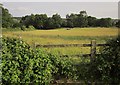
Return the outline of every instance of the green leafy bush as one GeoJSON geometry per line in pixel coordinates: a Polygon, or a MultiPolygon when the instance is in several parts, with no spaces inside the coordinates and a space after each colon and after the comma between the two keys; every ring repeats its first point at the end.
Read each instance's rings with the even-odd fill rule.
{"type": "Polygon", "coordinates": [[[34,83],[45,84],[49,84],[52,80],[56,80],[57,77],[64,78],[73,78],[76,76],[74,75],[76,70],[75,68],[70,61],[70,60],[60,58],[60,56],[55,54],[47,53],[43,50],[39,49],[32,49],[28,44],[23,41],[19,39],[11,38],[2,38],[2,80],[3,84],[18,83],[34,83]]]}
{"type": "Polygon", "coordinates": [[[49,84],[52,78],[52,73],[51,75],[52,71],[52,66],[51,61],[48,55],[46,55],[48,54],[43,51],[39,49],[35,49],[37,50],[34,50],[33,62],[34,62],[33,67],[32,71],[33,69],[33,82],[37,82],[41,84],[49,84]]]}
{"type": "Polygon", "coordinates": [[[120,36],[117,37],[117,38],[110,41],[107,43],[111,46],[107,47],[105,47],[102,51],[102,55],[96,59],[96,62],[100,64],[100,65],[97,66],[99,71],[100,71],[101,75],[101,79],[106,82],[113,83],[120,83],[120,36]]]}
{"type": "Polygon", "coordinates": [[[62,57],[61,59],[60,55],[56,54],[48,54],[50,57],[51,63],[53,66],[52,70],[53,69],[52,73],[53,77],[53,78],[57,80],[58,79],[64,78],[69,79],[76,79],[77,77],[76,72],[77,70],[70,59],[68,58],[64,58],[62,57]]]}
{"type": "Polygon", "coordinates": [[[30,82],[31,77],[32,73],[32,64],[31,60],[32,62],[31,58],[32,54],[31,53],[32,50],[31,50],[30,46],[21,40],[12,38],[2,38],[2,82],[5,83],[10,83],[25,82],[30,82]]]}
{"type": "Polygon", "coordinates": [[[115,39],[113,39],[107,42],[107,44],[111,45],[109,46],[105,46],[107,47],[102,48],[101,53],[101,55],[96,57],[96,59],[92,62],[91,63],[89,66],[89,70],[87,70],[91,73],[88,74],[93,81],[97,81],[108,84],[116,84],[114,85],[120,84],[120,36],[119,36],[115,39]]]}

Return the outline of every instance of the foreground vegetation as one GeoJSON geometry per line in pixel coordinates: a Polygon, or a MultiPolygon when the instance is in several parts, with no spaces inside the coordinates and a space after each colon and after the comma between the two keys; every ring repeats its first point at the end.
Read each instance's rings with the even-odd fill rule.
{"type": "Polygon", "coordinates": [[[56,77],[59,78],[59,76],[65,78],[74,78],[75,76],[73,75],[75,71],[76,71],[74,67],[69,60],[70,59],[63,59],[59,57],[59,55],[47,53],[40,49],[34,49],[30,48],[30,46],[21,40],[13,38],[2,38],[2,48],[3,46],[2,53],[2,82],[7,85],[11,83],[34,83],[45,84],[49,84],[51,81],[56,79],[56,77]]]}
{"type": "Polygon", "coordinates": [[[83,59],[81,62],[77,63],[77,66],[74,62],[73,64],[70,58],[60,58],[59,55],[55,54],[47,53],[44,51],[40,49],[33,49],[27,44],[21,40],[20,39],[10,38],[2,38],[2,62],[2,82],[7,85],[11,83],[35,83],[44,84],[55,83],[57,79],[58,80],[63,78],[64,79],[78,80],[79,82],[84,81],[84,83],[97,83],[101,82],[103,84],[114,84],[119,85],[120,79],[120,45],[120,37],[117,38],[112,40],[107,43],[111,46],[103,48],[100,56],[96,56],[96,58],[92,61],[90,62],[83,59]]]}
{"type": "Polygon", "coordinates": [[[120,20],[114,20],[110,18],[104,18],[98,19],[94,17],[90,16],[87,15],[86,11],[82,11],[78,14],[74,14],[66,15],[66,19],[61,19],[60,15],[56,14],[51,17],[47,17],[47,15],[45,14],[39,14],[33,15],[17,18],[13,18],[7,9],[4,9],[0,3],[0,7],[3,11],[2,12],[2,27],[5,27],[1,30],[3,31],[3,36],[1,36],[0,40],[2,40],[2,43],[0,42],[2,50],[2,55],[0,59],[2,59],[2,63],[0,65],[2,71],[0,71],[0,75],[2,75],[2,83],[6,85],[13,84],[22,83],[33,84],[37,83],[40,84],[47,85],[51,83],[59,83],[59,79],[64,81],[64,83],[69,82],[76,82],[90,84],[102,84],[100,83],[107,85],[112,84],[119,85],[120,79],[120,35],[116,38],[115,38],[118,34],[119,29],[113,26],[120,27],[120,20]],[[101,55],[97,56],[93,56],[94,58],[91,62],[89,57],[85,58],[81,57],[83,56],[78,57],[74,57],[73,55],[78,54],[78,55],[82,53],[90,53],[90,49],[89,47],[83,48],[76,47],[54,48],[48,48],[50,49],[44,48],[36,48],[36,45],[43,44],[41,45],[48,44],[46,45],[55,44],[81,44],[90,43],[91,40],[96,40],[98,44],[99,43],[106,43],[111,45],[103,48],[100,48],[96,47],[101,55]],[[60,55],[67,55],[64,57],[60,55]],[[104,28],[106,27],[112,27],[110,28],[104,28]],[[95,28],[90,28],[90,27],[94,27],[95,28]],[[40,29],[41,30],[36,30],[36,29],[40,29]],[[52,29],[53,30],[48,30],[48,29],[52,29]],[[75,27],[77,28],[72,28],[75,27]],[[100,52],[99,49],[101,50],[100,52]]]}

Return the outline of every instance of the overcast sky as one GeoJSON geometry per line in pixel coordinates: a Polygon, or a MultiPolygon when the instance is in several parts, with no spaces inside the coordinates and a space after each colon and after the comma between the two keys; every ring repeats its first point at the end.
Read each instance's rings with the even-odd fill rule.
{"type": "Polygon", "coordinates": [[[114,18],[118,18],[118,2],[3,2],[3,6],[8,9],[11,14],[15,17],[19,17],[32,14],[48,14],[46,15],[51,16],[56,13],[57,13],[61,15],[61,17],[65,17],[67,13],[68,14],[73,13],[78,13],[83,10],[87,11],[87,14],[91,16],[94,16],[99,18],[104,17],[102,18],[109,17],[114,18]]]}

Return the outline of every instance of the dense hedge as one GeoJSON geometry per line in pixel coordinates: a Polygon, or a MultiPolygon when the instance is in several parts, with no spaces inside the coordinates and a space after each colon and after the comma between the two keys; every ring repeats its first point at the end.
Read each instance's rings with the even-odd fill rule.
{"type": "Polygon", "coordinates": [[[109,46],[108,46],[101,48],[101,54],[100,56],[96,56],[96,58],[94,59],[95,60],[89,63],[86,63],[80,64],[82,68],[78,69],[80,70],[79,76],[80,74],[79,78],[81,76],[87,83],[90,82],[92,83],[93,82],[99,83],[107,85],[119,85],[120,83],[120,36],[118,36],[118,37],[107,42],[107,44],[111,45],[109,46]]]}
{"type": "Polygon", "coordinates": [[[19,39],[11,38],[2,38],[2,80],[3,84],[18,83],[34,83],[38,82],[40,84],[48,84],[52,82],[53,81],[58,80],[63,78],[70,79],[76,79],[78,76],[78,79],[85,81],[86,83],[91,82],[100,82],[106,84],[119,84],[120,80],[120,35],[119,37],[110,41],[108,41],[108,43],[110,46],[102,48],[101,55],[96,57],[93,62],[87,62],[83,60],[80,63],[77,67],[78,68],[74,67],[74,66],[69,58],[61,58],[59,55],[55,54],[47,53],[43,50],[39,49],[32,49],[28,44],[23,41],[19,39]]]}
{"type": "Polygon", "coordinates": [[[96,58],[94,62],[92,63],[96,65],[94,66],[97,67],[97,70],[99,74],[96,75],[98,75],[100,80],[106,83],[114,84],[118,85],[117,84],[119,85],[120,83],[120,36],[118,36],[118,37],[107,42],[107,44],[111,45],[107,47],[105,47],[103,48],[101,54],[101,56],[96,58]]]}
{"type": "Polygon", "coordinates": [[[19,39],[11,38],[2,38],[2,80],[3,84],[18,83],[35,83],[37,82],[41,84],[49,84],[52,80],[56,80],[56,78],[61,76],[63,78],[72,78],[76,77],[74,75],[75,71],[76,71],[74,67],[70,61],[62,59],[57,55],[56,54],[44,53],[46,52],[40,49],[32,49],[28,44],[23,41],[19,39]]]}
{"type": "Polygon", "coordinates": [[[10,38],[2,38],[2,79],[3,83],[8,83],[13,82],[11,83],[15,82],[13,83],[22,82],[28,82],[30,81],[31,73],[32,75],[31,60],[31,55],[32,57],[30,46],[24,42],[23,41],[10,38]]]}

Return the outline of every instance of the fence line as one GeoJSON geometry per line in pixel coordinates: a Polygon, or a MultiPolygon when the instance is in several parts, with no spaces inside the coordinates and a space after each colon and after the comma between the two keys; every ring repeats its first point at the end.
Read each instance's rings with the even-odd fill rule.
{"type": "MultiPolygon", "coordinates": [[[[90,47],[91,48],[90,51],[92,53],[88,54],[84,54],[81,56],[86,56],[84,57],[89,56],[90,56],[91,62],[93,60],[96,55],[100,55],[101,54],[96,54],[96,47],[99,46],[109,46],[109,44],[96,44],[96,42],[97,41],[93,40],[92,39],[91,44],[64,44],[50,45],[45,45],[35,44],[36,49],[37,48],[39,47],[48,48],[61,47],[90,47]]],[[[75,56],[79,56],[81,55],[77,55],[75,56]]]]}
{"type": "MultiPolygon", "coordinates": [[[[50,45],[45,45],[35,44],[35,46],[36,48],[41,47],[49,48],[60,47],[91,47],[93,45],[89,44],[62,44],[50,45]]],[[[110,46],[107,44],[96,44],[96,46],[110,46]]]]}

